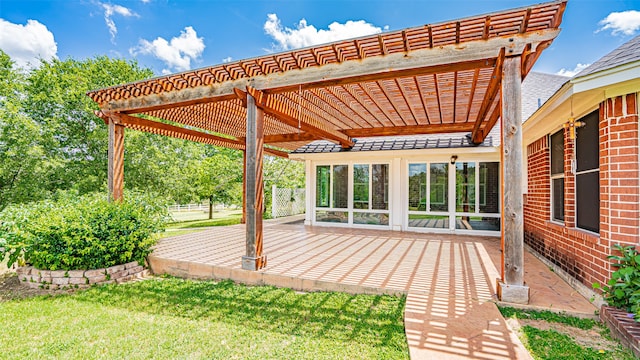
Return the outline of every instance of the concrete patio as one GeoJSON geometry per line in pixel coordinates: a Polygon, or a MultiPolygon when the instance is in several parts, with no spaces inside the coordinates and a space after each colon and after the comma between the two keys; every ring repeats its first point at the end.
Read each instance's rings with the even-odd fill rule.
{"type": "MultiPolygon", "coordinates": [[[[507,326],[495,305],[496,297],[495,280],[499,277],[500,255],[500,238],[459,236],[303,226],[300,221],[285,223],[281,221],[265,221],[265,253],[269,259],[266,269],[256,272],[241,269],[241,257],[245,252],[244,225],[213,228],[195,233],[166,238],[160,241],[149,260],[154,273],[201,279],[229,279],[247,284],[280,286],[302,291],[342,291],[352,293],[383,294],[406,294],[405,329],[412,359],[529,359],[529,355],[515,335],[507,326]]],[[[596,308],[531,254],[525,253],[525,279],[531,289],[530,306],[592,317],[596,308]]]]}

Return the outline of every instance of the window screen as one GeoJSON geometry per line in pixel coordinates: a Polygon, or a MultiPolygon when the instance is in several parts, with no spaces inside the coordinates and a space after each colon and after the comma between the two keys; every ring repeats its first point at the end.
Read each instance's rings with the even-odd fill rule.
{"type": "Polygon", "coordinates": [[[598,112],[596,111],[579,120],[586,123],[586,125],[577,129],[576,132],[576,171],[580,172],[599,168],[599,163],[598,116],[598,112]]]}
{"type": "Polygon", "coordinates": [[[576,223],[577,227],[595,232],[599,232],[599,172],[596,171],[578,175],[576,178],[576,187],[577,215],[576,223]]]}
{"type": "Polygon", "coordinates": [[[564,178],[557,178],[552,180],[552,196],[553,200],[552,205],[552,216],[554,220],[564,221],[564,178]]]}
{"type": "Polygon", "coordinates": [[[597,110],[580,119],[585,125],[577,129],[576,134],[576,227],[595,232],[599,232],[599,215],[600,199],[599,170],[599,116],[597,110]]]}

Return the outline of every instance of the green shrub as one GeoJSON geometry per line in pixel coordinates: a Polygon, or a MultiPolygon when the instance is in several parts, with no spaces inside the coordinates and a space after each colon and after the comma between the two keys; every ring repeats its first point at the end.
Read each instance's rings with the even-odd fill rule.
{"type": "Polygon", "coordinates": [[[618,255],[612,255],[607,257],[614,262],[610,265],[617,269],[612,275],[612,277],[605,286],[598,283],[593,284],[594,289],[601,289],[605,300],[611,306],[636,314],[636,320],[640,320],[640,255],[634,246],[613,245],[613,249],[621,253],[618,255]]]}
{"type": "Polygon", "coordinates": [[[104,194],[91,194],[80,197],[64,194],[57,199],[7,208],[0,213],[0,259],[7,257],[9,265],[21,259],[39,269],[56,270],[95,269],[136,261],[142,264],[158,238],[154,235],[163,230],[167,218],[166,207],[149,196],[136,193],[127,193],[123,202],[109,202],[104,194]]]}

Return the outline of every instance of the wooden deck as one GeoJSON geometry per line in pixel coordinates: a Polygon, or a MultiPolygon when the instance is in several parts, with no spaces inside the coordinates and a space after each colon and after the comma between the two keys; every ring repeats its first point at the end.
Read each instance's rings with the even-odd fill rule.
{"type": "MultiPolygon", "coordinates": [[[[268,258],[267,268],[256,272],[241,269],[241,257],[245,252],[244,225],[213,228],[196,233],[162,239],[149,259],[152,270],[156,273],[166,273],[183,277],[205,279],[229,279],[247,284],[280,286],[302,291],[341,291],[353,293],[386,294],[406,294],[405,327],[412,358],[467,359],[472,358],[501,359],[530,358],[514,334],[509,330],[494,303],[496,299],[495,279],[500,276],[497,270],[500,263],[499,238],[459,236],[305,226],[299,222],[290,224],[265,221],[265,253],[268,258]]],[[[596,308],[527,252],[525,258],[526,279],[531,289],[531,306],[565,311],[592,316],[596,308]]]]}

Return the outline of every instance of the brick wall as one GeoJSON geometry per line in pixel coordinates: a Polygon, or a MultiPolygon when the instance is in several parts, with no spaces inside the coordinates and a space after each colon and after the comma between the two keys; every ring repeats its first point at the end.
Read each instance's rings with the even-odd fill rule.
{"type": "Polygon", "coordinates": [[[568,136],[568,130],[565,131],[565,223],[561,224],[550,221],[551,198],[550,177],[550,146],[547,135],[528,145],[527,150],[528,184],[528,192],[525,199],[524,216],[525,243],[589,289],[593,282],[605,282],[609,279],[611,271],[607,257],[613,244],[619,243],[638,244],[640,240],[640,188],[639,184],[640,170],[640,159],[638,153],[638,114],[636,93],[609,99],[600,104],[599,114],[600,168],[600,234],[595,234],[575,228],[575,178],[571,170],[571,163],[574,147],[568,136]]]}
{"type": "Polygon", "coordinates": [[[638,244],[640,240],[640,211],[639,180],[638,133],[638,118],[637,97],[635,93],[629,95],[608,99],[600,105],[601,118],[599,130],[600,148],[601,216],[601,239],[608,244],[622,243],[631,244],[638,244]]]}

